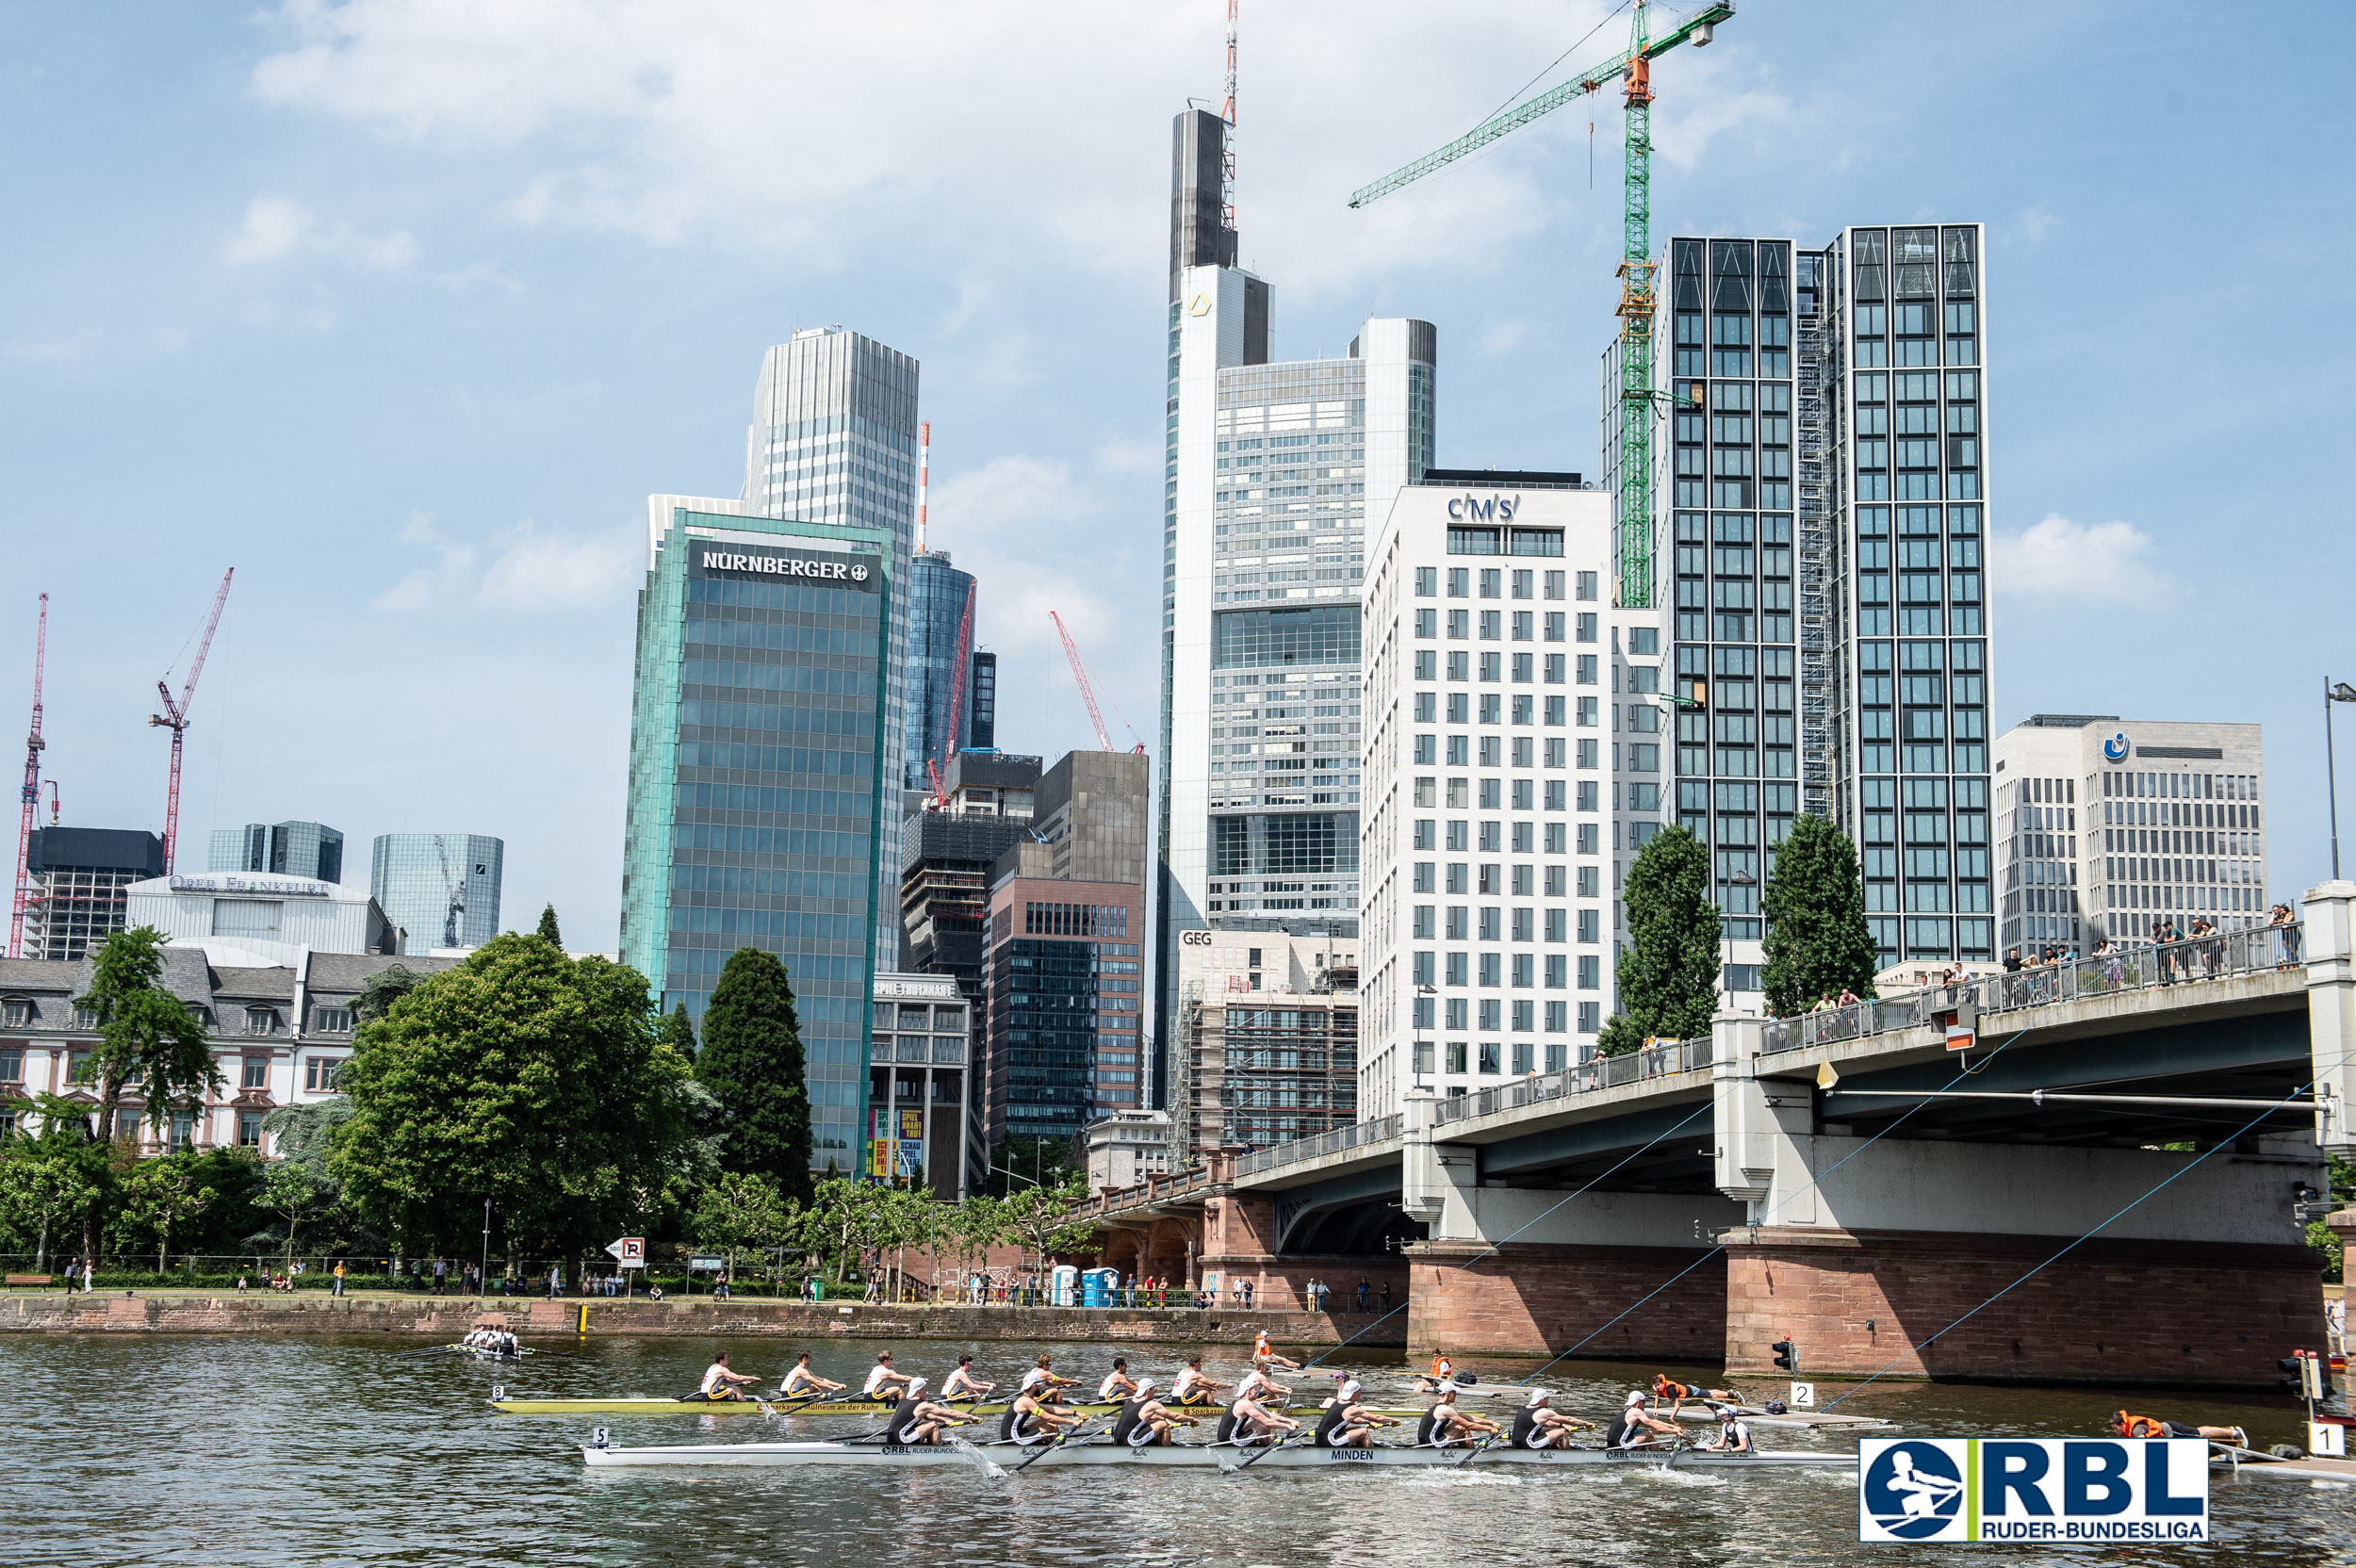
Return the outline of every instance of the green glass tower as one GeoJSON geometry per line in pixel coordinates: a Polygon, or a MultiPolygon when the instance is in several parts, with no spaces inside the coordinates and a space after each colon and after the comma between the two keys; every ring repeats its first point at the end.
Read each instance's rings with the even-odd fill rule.
{"type": "Polygon", "coordinates": [[[852,1169],[861,1152],[884,803],[891,537],[880,530],[675,509],[656,546],[639,605],[621,923],[623,959],[649,976],[666,1010],[682,1003],[698,1021],[726,959],[740,947],[759,947],[783,959],[796,995],[811,1107],[814,1163],[852,1169]]]}

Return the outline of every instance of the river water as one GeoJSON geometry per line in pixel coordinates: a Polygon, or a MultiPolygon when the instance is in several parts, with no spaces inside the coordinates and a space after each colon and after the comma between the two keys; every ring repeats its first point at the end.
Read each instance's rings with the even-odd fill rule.
{"type": "MultiPolygon", "coordinates": [[[[1855,1482],[1849,1476],[1566,1471],[1355,1472],[1039,1471],[997,1481],[971,1468],[587,1472],[578,1453],[595,1420],[503,1416],[485,1408],[494,1385],[547,1396],[675,1395],[692,1388],[712,1347],[695,1339],[593,1340],[505,1370],[450,1356],[396,1356],[384,1339],[20,1335],[0,1342],[0,1564],[213,1564],[859,1565],[1247,1568],[1319,1564],[1440,1568],[1464,1564],[1818,1564],[1895,1560],[1903,1549],[1857,1544],[1855,1482]]],[[[2119,1403],[2168,1418],[2246,1425],[2258,1446],[2299,1437],[2299,1409],[2285,1398],[1894,1385],[1869,1387],[1841,1407],[1890,1418],[1914,1436],[2088,1434],[2119,1403]]],[[[2217,1475],[2209,1547],[2104,1549],[2102,1560],[2356,1565],[2356,1488],[2217,1475]]],[[[617,1444],[687,1443],[852,1435],[873,1420],[702,1416],[606,1421],[617,1444]]],[[[1545,1375],[1560,1407],[1599,1420],[1655,1369],[1578,1362],[1545,1375]]],[[[1011,1347],[928,1341],[897,1346],[899,1368],[939,1379],[971,1348],[981,1375],[1009,1385],[1029,1360],[1011,1347]]],[[[1912,1547],[1909,1563],[1962,1562],[1974,1551],[2017,1561],[2088,1561],[2088,1550],[1912,1547]]],[[[821,1372],[856,1384],[880,1346],[869,1340],[816,1346],[821,1372]]],[[[775,1384],[794,1348],[774,1339],[736,1343],[735,1364],[775,1384]]],[[[1364,1374],[1378,1402],[1405,1402],[1407,1379],[1396,1358],[1342,1363],[1364,1374]]],[[[1114,1348],[1055,1346],[1058,1369],[1094,1383],[1114,1348]]],[[[1182,1361],[1175,1348],[1121,1347],[1133,1373],[1168,1380],[1182,1361]]],[[[1853,1446],[1815,1433],[1757,1429],[1763,1447],[1853,1446]]],[[[1233,1380],[1243,1367],[1240,1349],[1210,1360],[1212,1375],[1233,1380]]],[[[1515,1381],[1516,1370],[1492,1372],[1483,1387],[1515,1381]]]]}

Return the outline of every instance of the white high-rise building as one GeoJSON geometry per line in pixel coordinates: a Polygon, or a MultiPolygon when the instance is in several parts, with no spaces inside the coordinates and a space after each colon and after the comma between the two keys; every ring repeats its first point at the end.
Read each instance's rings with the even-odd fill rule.
{"type": "Polygon", "coordinates": [[[1563,474],[1441,475],[1401,490],[1371,544],[1363,599],[1365,662],[1359,1117],[1372,1119],[1399,1110],[1412,1086],[1457,1095],[1589,1058],[1613,1004],[1613,970],[1625,921],[1618,896],[1634,854],[1661,825],[1671,717],[1661,611],[1612,604],[1612,497],[1563,474]]]}
{"type": "Polygon", "coordinates": [[[1218,203],[1225,127],[1215,114],[1189,110],[1176,120],[1168,377],[1161,744],[1165,760],[1156,914],[1159,1037],[1156,1104],[1165,1091],[1180,932],[1297,916],[1354,920],[1359,899],[1360,590],[1367,519],[1384,516],[1393,497],[1432,465],[1436,329],[1407,318],[1368,319],[1341,358],[1272,362],[1272,287],[1235,266],[1235,237],[1218,203]]]}

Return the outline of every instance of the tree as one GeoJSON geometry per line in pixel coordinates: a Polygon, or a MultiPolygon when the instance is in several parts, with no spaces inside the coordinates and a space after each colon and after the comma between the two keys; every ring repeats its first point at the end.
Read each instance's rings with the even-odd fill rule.
{"type": "Polygon", "coordinates": [[[336,1202],[336,1186],[329,1178],[293,1161],[281,1161],[268,1167],[257,1200],[261,1207],[281,1217],[286,1222],[286,1257],[290,1271],[300,1226],[324,1216],[336,1202]]]}
{"type": "Polygon", "coordinates": [[[690,1221],[697,1247],[717,1251],[727,1260],[729,1279],[733,1282],[737,1262],[749,1255],[762,1255],[794,1244],[801,1230],[802,1213],[799,1206],[782,1199],[772,1183],[762,1176],[740,1172],[726,1172],[703,1190],[690,1221]]]}
{"type": "Polygon", "coordinates": [[[723,1107],[723,1168],[769,1177],[783,1197],[807,1204],[812,1200],[810,1118],[803,1050],[788,972],[777,956],[745,946],[728,957],[703,1014],[703,1042],[694,1071],[723,1107]]]}
{"type": "Polygon", "coordinates": [[[106,1145],[91,1140],[85,1117],[88,1106],[66,1097],[43,1093],[35,1102],[41,1130],[37,1136],[15,1133],[0,1144],[0,1210],[15,1227],[34,1233],[37,1270],[46,1270],[51,1233],[76,1215],[88,1216],[101,1206],[115,1184],[106,1145]]]}
{"type": "Polygon", "coordinates": [[[537,937],[562,951],[563,945],[556,913],[551,903],[545,906],[538,923],[537,937]]]}
{"type": "Polygon", "coordinates": [[[1023,1188],[1003,1201],[1005,1232],[1037,1255],[1042,1267],[1056,1254],[1072,1252],[1085,1247],[1094,1234],[1095,1223],[1078,1217],[1077,1210],[1088,1196],[1084,1175],[1073,1171],[1058,1185],[1023,1188]]]}
{"type": "Polygon", "coordinates": [[[1600,1054],[1615,1056],[1640,1048],[1646,1037],[1693,1038],[1708,1034],[1716,1005],[1720,934],[1719,912],[1708,899],[1709,859],[1707,848],[1688,830],[1671,825],[1644,843],[1628,872],[1624,891],[1630,939],[1619,956],[1615,972],[1620,1008],[1607,1022],[1597,1043],[1600,1054]]]}
{"type": "Polygon", "coordinates": [[[164,1272],[172,1233],[205,1212],[219,1197],[218,1190],[202,1183],[197,1157],[191,1154],[172,1154],[139,1162],[123,1180],[121,1222],[135,1233],[154,1236],[157,1250],[156,1272],[164,1272]]]}
{"type": "Polygon", "coordinates": [[[425,976],[401,965],[396,964],[368,977],[352,1003],[356,1021],[363,1022],[387,1016],[392,1007],[413,991],[423,982],[425,976]]]}
{"type": "Polygon", "coordinates": [[[993,1149],[986,1189],[995,1196],[1006,1197],[1036,1184],[1053,1186],[1061,1184],[1072,1168],[1072,1146],[1068,1140],[1049,1137],[1009,1136],[993,1149]]]}
{"type": "Polygon", "coordinates": [[[687,1065],[658,1040],[645,977],[596,956],[575,961],[539,939],[510,934],[493,939],[455,968],[427,978],[382,1017],[361,1027],[343,1080],[353,1112],[333,1139],[327,1170],[344,1184],[345,1202],[414,1248],[449,1250],[478,1233],[484,1200],[493,1201],[511,1239],[549,1254],[603,1245],[661,1192],[692,1136],[685,1110],[687,1065]]]}
{"type": "MultiPolygon", "coordinates": [[[[96,1016],[99,1038],[86,1064],[80,1081],[95,1084],[98,1093],[97,1140],[110,1145],[116,1135],[116,1119],[124,1088],[136,1085],[143,1097],[146,1118],[158,1128],[167,1124],[173,1098],[202,1098],[221,1083],[202,1022],[178,997],[159,986],[165,936],[154,927],[142,926],[115,933],[107,939],[94,961],[90,990],[74,1004],[96,1016]]],[[[95,1201],[85,1211],[84,1255],[94,1262],[98,1252],[101,1215],[95,1201]]]]}
{"type": "Polygon", "coordinates": [[[672,1012],[663,1018],[660,1038],[686,1060],[694,1062],[699,1053],[694,1026],[683,1003],[676,1005],[672,1012]]]}
{"type": "Polygon", "coordinates": [[[1857,858],[1854,843],[1826,818],[1805,814],[1796,819],[1785,841],[1775,852],[1775,862],[1763,898],[1766,962],[1762,978],[1768,1012],[1781,1018],[1802,1013],[1822,997],[1852,989],[1860,999],[1874,996],[1875,952],[1865,918],[1857,858]]]}

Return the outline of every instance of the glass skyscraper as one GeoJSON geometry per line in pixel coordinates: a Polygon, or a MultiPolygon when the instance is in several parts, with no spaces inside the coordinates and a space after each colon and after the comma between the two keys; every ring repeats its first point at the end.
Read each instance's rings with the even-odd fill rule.
{"type": "Polygon", "coordinates": [[[240,828],[215,829],[209,838],[207,872],[270,873],[333,882],[342,881],[344,833],[318,823],[298,821],[273,825],[253,824],[240,828]]]}
{"type": "Polygon", "coordinates": [[[960,706],[956,691],[961,674],[970,679],[972,660],[972,617],[975,580],[971,574],[956,569],[948,552],[929,549],[912,556],[908,580],[906,723],[901,787],[914,792],[931,789],[928,762],[939,767],[945,784],[949,764],[957,750],[970,743],[975,694],[969,688],[960,706]],[[952,708],[957,709],[957,734],[950,733],[952,708]]]}
{"type": "Polygon", "coordinates": [[[504,841],[495,837],[468,834],[393,834],[375,837],[371,852],[370,891],[390,924],[406,932],[406,952],[421,955],[437,948],[473,948],[484,943],[499,932],[504,841]]]}
{"type": "Polygon", "coordinates": [[[680,506],[658,544],[639,603],[621,929],[623,960],[651,977],[665,1010],[682,1004],[698,1020],[728,956],[745,945],[777,954],[790,973],[806,1054],[815,1166],[850,1170],[860,1158],[874,971],[897,954],[897,889],[880,912],[894,945],[877,946],[888,754],[892,537],[886,530],[696,512],[680,506]]]}

